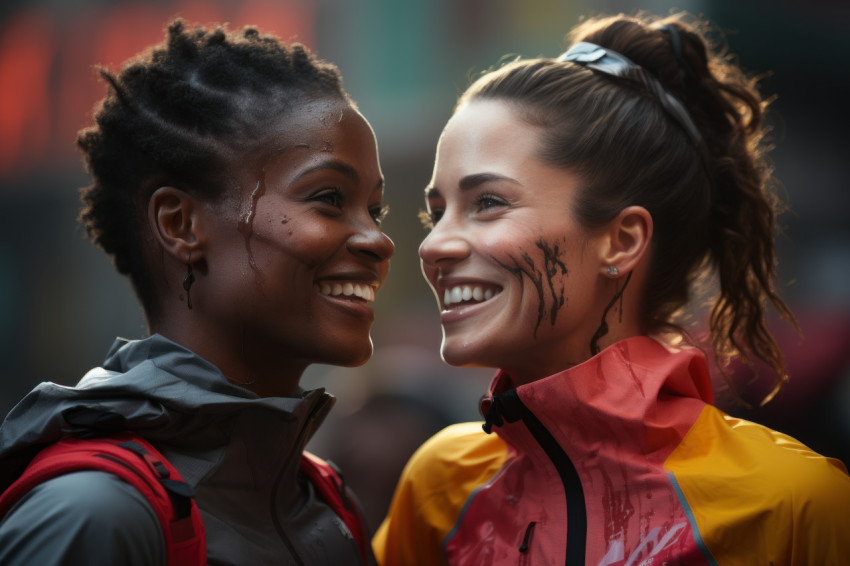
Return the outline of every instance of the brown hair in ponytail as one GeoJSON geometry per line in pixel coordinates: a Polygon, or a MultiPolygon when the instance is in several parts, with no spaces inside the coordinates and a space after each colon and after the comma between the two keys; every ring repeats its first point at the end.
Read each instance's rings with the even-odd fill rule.
{"type": "Polygon", "coordinates": [[[579,173],[583,182],[575,212],[577,218],[589,228],[605,223],[627,206],[642,205],[653,215],[654,227],[651,267],[643,299],[643,322],[648,332],[673,327],[695,288],[714,269],[719,279],[719,294],[714,300],[709,322],[712,344],[719,360],[739,353],[748,362],[755,356],[769,364],[776,373],[776,386],[765,402],[777,392],[786,378],[783,357],[765,323],[765,302],[771,303],[783,317],[795,324],[792,314],[774,289],[776,259],[774,245],[777,202],[771,190],[771,171],[765,157],[763,116],[767,102],[761,98],[752,80],[722,54],[712,48],[698,24],[687,23],[684,13],[662,18],[620,15],[587,20],[570,32],[570,40],[593,43],[618,52],[654,75],[667,90],[682,102],[699,130],[708,153],[703,156],[682,127],[667,114],[655,95],[639,85],[587,69],[577,64],[546,59],[517,60],[481,77],[463,95],[458,104],[481,98],[501,99],[515,104],[527,121],[545,128],[541,159],[579,173]]]}

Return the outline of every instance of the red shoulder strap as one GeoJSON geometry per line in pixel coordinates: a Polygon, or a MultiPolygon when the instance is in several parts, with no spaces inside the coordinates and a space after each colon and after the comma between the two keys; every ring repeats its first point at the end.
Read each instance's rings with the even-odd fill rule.
{"type": "Polygon", "coordinates": [[[113,436],[87,439],[68,438],[48,446],[37,454],[21,476],[0,497],[0,519],[4,516],[18,500],[40,483],[67,473],[86,470],[106,471],[119,477],[134,487],[149,501],[161,523],[168,552],[168,566],[206,565],[206,545],[203,524],[190,486],[184,482],[177,470],[148,442],[131,432],[113,436]]]}
{"type": "Polygon", "coordinates": [[[363,518],[357,506],[346,494],[343,481],[331,465],[314,455],[305,451],[302,455],[300,466],[301,471],[307,476],[323,500],[338,514],[350,531],[360,551],[364,564],[369,563],[369,535],[363,518]]]}

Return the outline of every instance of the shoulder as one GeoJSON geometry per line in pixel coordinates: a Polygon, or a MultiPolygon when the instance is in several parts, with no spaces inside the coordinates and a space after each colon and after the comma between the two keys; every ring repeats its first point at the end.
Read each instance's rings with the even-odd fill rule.
{"type": "Polygon", "coordinates": [[[417,480],[427,480],[432,478],[442,487],[445,477],[468,476],[476,476],[494,468],[498,471],[507,456],[507,448],[503,440],[495,434],[485,434],[479,421],[452,425],[437,433],[423,444],[412,456],[405,470],[405,475],[417,480]],[[422,477],[423,471],[428,473],[422,477]]]}
{"type": "Polygon", "coordinates": [[[820,455],[792,437],[759,424],[730,416],[711,406],[706,406],[697,420],[667,461],[667,467],[684,475],[694,475],[704,481],[716,476],[719,481],[736,480],[740,482],[752,482],[756,494],[774,490],[779,493],[794,492],[795,498],[808,492],[814,496],[824,488],[818,486],[832,486],[841,493],[850,485],[846,469],[840,461],[820,455]]]}
{"type": "Polygon", "coordinates": [[[418,508],[420,514],[424,509],[432,509],[438,513],[444,510],[459,510],[473,490],[493,477],[503,465],[508,455],[507,445],[497,435],[484,433],[479,422],[452,425],[439,432],[423,444],[413,455],[403,471],[396,495],[405,497],[418,508]]]}
{"type": "Polygon", "coordinates": [[[60,556],[72,563],[101,564],[119,563],[130,564],[165,564],[165,545],[159,521],[151,506],[138,491],[112,474],[99,471],[83,471],[63,475],[45,482],[34,488],[14,506],[0,524],[0,563],[11,564],[60,563],[60,556]]]}
{"type": "MultiPolygon", "coordinates": [[[[850,508],[850,478],[842,461],[819,454],[792,437],[758,424],[726,415],[722,415],[723,420],[738,437],[739,442],[751,451],[751,458],[758,458],[761,463],[759,474],[765,485],[778,491],[786,491],[799,502],[806,501],[809,506],[814,505],[826,509],[838,501],[844,509],[850,508]]],[[[850,519],[850,514],[845,514],[845,519],[850,519]]]]}
{"type": "Polygon", "coordinates": [[[850,553],[850,539],[839,535],[850,527],[850,479],[843,464],[837,460],[820,455],[791,437],[758,424],[729,416],[708,405],[692,428],[665,464],[707,543],[722,554],[722,549],[735,549],[752,548],[755,556],[760,552],[780,552],[793,542],[795,552],[827,552],[809,556],[811,563],[820,563],[841,545],[849,546],[842,551],[850,553]],[[751,544],[755,539],[767,544],[762,550],[751,544]]]}
{"type": "Polygon", "coordinates": [[[410,459],[403,472],[395,493],[388,516],[375,535],[373,546],[380,563],[386,566],[414,563],[442,564],[442,541],[452,528],[463,506],[471,493],[492,478],[503,466],[508,456],[507,445],[496,435],[484,434],[480,423],[464,423],[450,426],[435,435],[423,444],[410,459]]]}
{"type": "Polygon", "coordinates": [[[708,473],[712,471],[741,477],[749,475],[759,476],[759,482],[772,481],[780,483],[782,488],[804,488],[814,479],[843,486],[849,480],[846,468],[840,461],[820,455],[792,437],[759,424],[730,416],[712,406],[706,406],[680,445],[671,456],[671,460],[690,458],[696,460],[710,459],[714,464],[705,468],[708,473]]]}

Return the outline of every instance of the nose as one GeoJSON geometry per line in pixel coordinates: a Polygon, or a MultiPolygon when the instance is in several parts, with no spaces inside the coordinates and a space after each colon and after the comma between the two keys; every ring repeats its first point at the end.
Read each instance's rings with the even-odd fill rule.
{"type": "Polygon", "coordinates": [[[437,223],[431,231],[420,244],[419,253],[421,259],[424,264],[436,265],[440,262],[463,259],[469,255],[470,251],[468,243],[449,222],[445,217],[437,223]]]}
{"type": "Polygon", "coordinates": [[[392,240],[375,225],[373,223],[373,227],[361,230],[352,235],[348,240],[347,245],[350,251],[356,255],[364,255],[378,262],[389,260],[394,252],[395,246],[392,240]]]}

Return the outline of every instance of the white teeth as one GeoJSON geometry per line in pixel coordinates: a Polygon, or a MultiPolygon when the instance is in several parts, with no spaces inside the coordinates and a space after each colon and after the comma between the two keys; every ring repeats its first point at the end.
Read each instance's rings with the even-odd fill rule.
{"type": "Polygon", "coordinates": [[[473,300],[477,301],[488,300],[494,296],[498,291],[489,288],[485,290],[482,286],[473,286],[465,285],[463,286],[457,286],[445,289],[443,299],[444,306],[447,306],[465,301],[473,300]]]}
{"type": "Polygon", "coordinates": [[[374,289],[367,285],[359,285],[355,284],[357,285],[353,285],[353,293],[354,295],[367,301],[374,301],[374,289]]]}
{"type": "Polygon", "coordinates": [[[374,287],[370,285],[350,282],[336,283],[327,283],[323,282],[318,287],[321,294],[329,296],[342,296],[349,297],[354,296],[369,302],[374,301],[375,295],[375,291],[374,287]]]}

